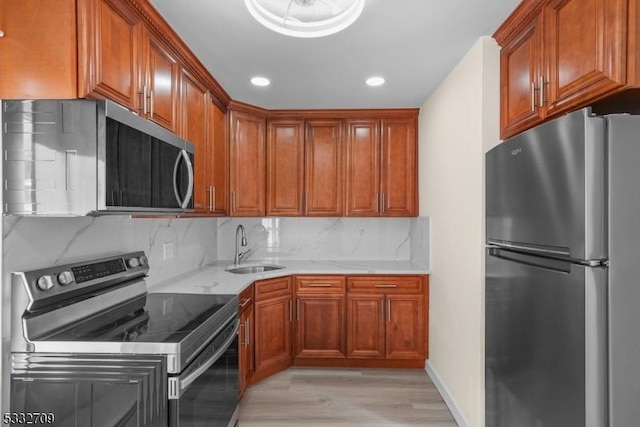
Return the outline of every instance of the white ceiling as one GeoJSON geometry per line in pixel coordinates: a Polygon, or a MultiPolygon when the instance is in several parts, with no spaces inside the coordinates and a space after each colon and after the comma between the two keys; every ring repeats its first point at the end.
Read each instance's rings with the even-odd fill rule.
{"type": "Polygon", "coordinates": [[[234,100],[270,109],[347,108],[394,108],[419,107],[481,35],[491,35],[517,5],[520,0],[367,0],[362,15],[352,26],[334,35],[311,39],[288,37],[266,29],[249,15],[242,0],[150,0],[234,100]],[[372,88],[365,85],[365,79],[373,75],[385,76],[387,82],[383,87],[372,88]],[[267,87],[254,87],[248,80],[256,75],[267,77],[273,82],[267,87]]]}

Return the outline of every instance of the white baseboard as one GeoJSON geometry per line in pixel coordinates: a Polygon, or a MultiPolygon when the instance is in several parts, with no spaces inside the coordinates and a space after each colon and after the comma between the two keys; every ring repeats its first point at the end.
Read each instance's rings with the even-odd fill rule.
{"type": "Polygon", "coordinates": [[[453,416],[459,427],[471,427],[471,425],[460,410],[453,397],[439,375],[433,368],[427,359],[426,367],[426,371],[428,375],[441,395],[446,404],[453,416]]]}

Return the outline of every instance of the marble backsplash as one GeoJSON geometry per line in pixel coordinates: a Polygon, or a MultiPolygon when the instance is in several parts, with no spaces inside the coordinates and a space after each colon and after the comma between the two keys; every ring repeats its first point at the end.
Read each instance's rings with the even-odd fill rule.
{"type": "Polygon", "coordinates": [[[218,220],[218,257],[222,260],[232,260],[235,249],[235,235],[237,226],[242,223],[247,233],[248,246],[240,251],[250,250],[249,260],[275,260],[279,259],[300,260],[411,260],[428,266],[429,256],[429,218],[424,217],[412,218],[306,218],[269,217],[265,218],[222,218],[218,220]]]}
{"type": "Polygon", "coordinates": [[[3,217],[3,262],[4,280],[8,279],[11,272],[48,266],[123,252],[142,250],[147,254],[151,267],[147,281],[149,285],[217,260],[217,218],[169,219],[133,219],[127,216],[115,216],[93,217],[25,217],[11,216],[3,217]],[[164,243],[173,243],[173,257],[164,261],[164,243]]]}

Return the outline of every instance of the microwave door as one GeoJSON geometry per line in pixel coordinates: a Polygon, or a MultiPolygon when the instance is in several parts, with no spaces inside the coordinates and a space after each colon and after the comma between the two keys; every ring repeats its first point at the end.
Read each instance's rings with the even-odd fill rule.
{"type": "Polygon", "coordinates": [[[152,138],[135,129],[107,117],[107,134],[110,140],[106,145],[107,167],[106,205],[115,209],[138,208],[149,206],[152,197],[151,188],[152,138]]]}

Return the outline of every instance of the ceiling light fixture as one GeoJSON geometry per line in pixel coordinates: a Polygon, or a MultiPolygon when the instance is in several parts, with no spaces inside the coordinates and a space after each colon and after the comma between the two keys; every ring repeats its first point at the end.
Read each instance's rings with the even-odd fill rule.
{"type": "Polygon", "coordinates": [[[350,26],[360,15],[364,7],[365,0],[245,0],[245,4],[249,12],[259,23],[272,30],[288,36],[308,38],[327,36],[338,32],[350,26]]]}
{"type": "Polygon", "coordinates": [[[383,77],[377,76],[373,76],[375,77],[371,77],[366,80],[366,84],[374,87],[383,85],[385,83],[385,79],[383,77]]]}
{"type": "Polygon", "coordinates": [[[271,82],[270,81],[270,80],[264,77],[254,77],[250,80],[253,85],[262,87],[269,86],[271,82]]]}

